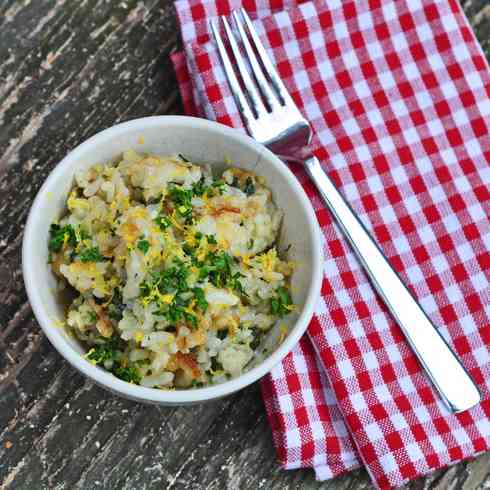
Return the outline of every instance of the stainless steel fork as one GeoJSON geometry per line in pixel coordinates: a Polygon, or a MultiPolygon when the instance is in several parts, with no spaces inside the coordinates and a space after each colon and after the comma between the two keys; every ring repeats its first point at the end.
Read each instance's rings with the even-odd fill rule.
{"type": "Polygon", "coordinates": [[[322,168],[318,160],[308,149],[312,134],[310,125],[302,115],[287,91],[265,50],[244,9],[232,13],[236,29],[234,33],[225,17],[221,18],[227,40],[233,56],[229,56],[217,23],[211,22],[211,28],[229,85],[250,135],[287,161],[298,161],[302,163],[349,242],[375,287],[401,328],[413,350],[449,409],[455,413],[469,409],[480,401],[479,391],[458,359],[389,263],[384,254],[322,168]]]}

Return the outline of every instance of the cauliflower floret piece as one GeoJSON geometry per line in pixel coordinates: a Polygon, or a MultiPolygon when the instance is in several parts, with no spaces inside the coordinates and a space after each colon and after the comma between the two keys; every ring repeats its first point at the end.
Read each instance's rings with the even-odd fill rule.
{"type": "Polygon", "coordinates": [[[218,353],[218,361],[222,364],[224,370],[229,373],[234,377],[240,375],[243,371],[244,368],[253,357],[253,352],[251,348],[245,345],[239,345],[235,344],[227,347],[218,353]]]}

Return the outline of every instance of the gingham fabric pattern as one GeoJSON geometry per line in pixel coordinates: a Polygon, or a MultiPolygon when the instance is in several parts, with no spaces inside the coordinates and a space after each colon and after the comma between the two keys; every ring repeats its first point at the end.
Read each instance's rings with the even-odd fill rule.
{"type": "Polygon", "coordinates": [[[490,170],[490,69],[456,0],[368,0],[350,1],[332,0],[297,3],[290,0],[180,0],[176,3],[186,52],[173,56],[186,111],[243,128],[208,31],[208,20],[242,6],[247,9],[287,87],[315,131],[314,149],[322,164],[455,351],[481,389],[484,401],[469,411],[455,415],[449,413],[433,389],[398,328],[373,289],[314,188],[299,166],[292,167],[312,202],[322,229],[325,258],[323,290],[307,336],[261,384],[280,462],[287,468],[312,466],[321,480],[363,464],[379,488],[398,486],[414,478],[487,450],[490,442],[490,290],[489,286],[490,252],[489,194],[490,170]]]}

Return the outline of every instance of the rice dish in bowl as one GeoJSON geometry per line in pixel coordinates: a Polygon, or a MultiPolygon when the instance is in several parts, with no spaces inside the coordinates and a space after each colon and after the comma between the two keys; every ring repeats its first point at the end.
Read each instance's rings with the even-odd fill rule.
{"type": "MultiPolygon", "coordinates": [[[[46,179],[33,201],[24,230],[22,248],[22,270],[25,287],[30,304],[41,329],[53,346],[68,363],[90,381],[121,397],[144,403],[154,403],[160,406],[178,406],[211,401],[232,394],[255,382],[265,375],[289,353],[305,332],[317,304],[323,277],[322,238],[312,205],[300,183],[279,158],[254,140],[234,129],[203,119],[180,116],[152,116],[124,122],[97,133],[73,149],[59,162],[46,179]],[[175,385],[147,387],[134,382],[127,382],[112,373],[119,367],[126,369],[123,359],[114,359],[112,348],[100,357],[87,354],[99,345],[79,340],[67,322],[70,306],[80,293],[53,272],[57,255],[70,238],[76,249],[78,239],[87,239],[85,234],[73,237],[60,230],[69,223],[64,221],[72,211],[68,209],[68,199],[89,199],[101,195],[86,196],[79,190],[72,196],[72,192],[79,176],[99,163],[112,162],[112,166],[118,165],[124,152],[135,150],[144,155],[177,155],[181,152],[190,161],[210,165],[216,180],[220,180],[225,162],[259,176],[257,187],[265,186],[272,191],[272,200],[282,216],[275,246],[278,258],[296,263],[292,274],[284,279],[285,287],[292,297],[295,306],[287,305],[289,299],[281,290],[282,298],[271,298],[267,308],[275,308],[282,315],[269,330],[264,332],[253,358],[245,367],[242,374],[222,382],[210,380],[207,385],[193,389],[173,389],[175,385]],[[48,244],[56,249],[49,253],[48,244]]],[[[57,264],[61,267],[76,260],[76,254],[57,264]]],[[[101,306],[108,301],[110,296],[92,299],[101,306]]],[[[103,263],[78,260],[84,264],[101,267],[103,263]]],[[[97,251],[90,251],[85,260],[98,257],[97,251]]],[[[154,202],[142,203],[145,207],[161,201],[153,197],[154,202]]],[[[152,188],[154,183],[152,177],[148,182],[152,188]]],[[[199,386],[197,380],[189,386],[199,386]]],[[[248,185],[245,173],[243,183],[248,185]]],[[[320,312],[326,307],[320,303],[320,312]]]]}
{"type": "MultiPolygon", "coordinates": [[[[93,364],[104,368],[122,380],[147,387],[167,389],[199,387],[220,383],[241,375],[267,353],[267,332],[295,308],[292,302],[290,280],[295,265],[276,247],[283,214],[273,202],[266,180],[251,172],[232,167],[215,176],[209,167],[194,164],[181,155],[172,156],[142,155],[130,150],[114,162],[96,165],[76,172],[74,185],[66,201],[66,212],[59,221],[51,224],[49,240],[49,262],[59,281],[59,286],[71,298],[66,317],[66,327],[86,348],[85,358],[93,364]]],[[[276,340],[281,343],[287,332],[285,328],[276,340]]]]}

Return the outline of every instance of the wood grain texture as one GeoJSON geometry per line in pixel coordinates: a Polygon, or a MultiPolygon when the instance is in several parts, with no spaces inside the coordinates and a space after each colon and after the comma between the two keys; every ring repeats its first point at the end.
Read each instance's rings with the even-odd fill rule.
{"type": "MultiPolygon", "coordinates": [[[[67,152],[89,136],[117,122],[145,115],[182,112],[169,54],[180,46],[171,0],[0,0],[0,489],[199,489],[370,488],[369,477],[361,470],[329,482],[317,483],[311,470],[282,471],[277,462],[257,384],[220,402],[188,408],[165,409],[133,403],[111,396],[79,375],[56,353],[38,327],[26,298],[20,270],[20,250],[24,224],[32,199],[49,172],[67,152]]],[[[409,489],[462,488],[466,490],[490,487],[490,455],[484,455],[410,484],[409,489]]],[[[490,54],[490,6],[486,0],[472,0],[463,4],[485,51],[490,54]]]]}

